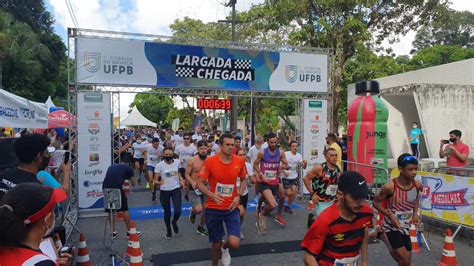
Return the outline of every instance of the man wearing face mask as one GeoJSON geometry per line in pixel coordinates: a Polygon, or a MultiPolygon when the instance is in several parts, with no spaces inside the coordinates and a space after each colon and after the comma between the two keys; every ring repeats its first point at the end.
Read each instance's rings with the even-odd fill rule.
{"type": "MultiPolygon", "coordinates": [[[[198,177],[197,174],[201,169],[204,163],[207,158],[208,152],[207,142],[203,140],[200,140],[197,142],[198,154],[189,159],[185,171],[185,177],[187,181],[190,185],[192,190],[194,190],[190,192],[190,199],[193,205],[189,218],[190,222],[194,224],[196,219],[196,215],[203,213],[204,209],[203,204],[206,200],[205,194],[204,194],[199,190],[197,189],[196,185],[198,177]]],[[[203,236],[207,236],[208,235],[207,231],[204,227],[205,223],[205,216],[201,214],[200,222],[197,228],[197,233],[203,236]]]]}
{"type": "MultiPolygon", "coordinates": [[[[40,183],[36,177],[36,174],[47,167],[52,154],[52,153],[47,150],[50,143],[48,136],[37,134],[33,134],[29,135],[26,135],[18,139],[14,142],[15,153],[19,161],[19,165],[18,166],[7,171],[0,177],[0,200],[7,191],[21,183],[40,183]]],[[[70,171],[65,171],[65,175],[69,178],[70,171]]]]}
{"type": "Polygon", "coordinates": [[[461,142],[460,138],[461,138],[462,134],[460,130],[455,129],[449,132],[449,136],[450,136],[449,140],[441,140],[440,144],[439,155],[442,158],[447,157],[447,166],[454,167],[463,167],[467,166],[468,160],[469,150],[469,146],[461,142]]]}
{"type": "Polygon", "coordinates": [[[70,265],[72,255],[67,253],[61,253],[59,258],[55,261],[49,257],[40,250],[40,244],[45,236],[49,236],[55,227],[55,219],[54,208],[56,204],[65,200],[67,196],[65,192],[61,189],[54,189],[39,184],[31,183],[25,183],[17,185],[6,193],[0,204],[0,265],[40,265],[44,266],[65,265],[70,265]]]}

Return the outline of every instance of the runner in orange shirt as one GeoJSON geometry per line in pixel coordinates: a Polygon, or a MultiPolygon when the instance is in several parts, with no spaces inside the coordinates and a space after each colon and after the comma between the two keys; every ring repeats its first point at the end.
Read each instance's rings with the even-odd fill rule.
{"type": "Polygon", "coordinates": [[[198,175],[197,188],[203,192],[207,196],[205,216],[206,214],[206,225],[208,229],[209,236],[209,240],[212,244],[211,249],[211,253],[212,265],[218,265],[219,253],[221,253],[221,258],[223,265],[230,265],[231,259],[229,249],[237,249],[240,244],[240,218],[238,206],[240,202],[240,198],[246,189],[246,177],[247,173],[245,161],[232,153],[234,146],[234,138],[229,134],[224,134],[220,136],[219,145],[220,153],[207,159],[198,175]],[[225,224],[228,236],[227,240],[222,240],[225,234],[224,225],[225,224]],[[237,191],[237,178],[241,179],[239,191],[237,191]],[[209,188],[204,185],[207,180],[209,188]]]}

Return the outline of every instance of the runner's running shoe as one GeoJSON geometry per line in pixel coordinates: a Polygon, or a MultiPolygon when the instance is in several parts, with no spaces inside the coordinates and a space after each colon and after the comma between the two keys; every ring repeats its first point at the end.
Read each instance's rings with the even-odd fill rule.
{"type": "Polygon", "coordinates": [[[197,230],[196,232],[201,235],[204,236],[208,236],[208,233],[205,227],[201,226],[199,226],[198,225],[197,230]]]}
{"type": "Polygon", "coordinates": [[[285,205],[284,210],[286,212],[290,214],[295,215],[295,211],[294,213],[293,210],[289,207],[291,206],[285,205]]]}
{"type": "MultiPolygon", "coordinates": [[[[224,266],[230,266],[231,260],[231,256],[229,252],[229,248],[225,249],[221,247],[221,261],[224,266]]],[[[224,241],[223,242],[224,244],[224,241]]]]}
{"type": "Polygon", "coordinates": [[[192,224],[194,224],[196,219],[196,214],[192,211],[190,211],[189,220],[192,224]]]}
{"type": "Polygon", "coordinates": [[[312,213],[308,213],[307,228],[309,229],[313,223],[315,219],[314,216],[316,216],[312,213]]]}
{"type": "Polygon", "coordinates": [[[281,214],[277,214],[274,219],[275,221],[281,225],[285,225],[286,223],[286,221],[282,218],[281,214]]]}

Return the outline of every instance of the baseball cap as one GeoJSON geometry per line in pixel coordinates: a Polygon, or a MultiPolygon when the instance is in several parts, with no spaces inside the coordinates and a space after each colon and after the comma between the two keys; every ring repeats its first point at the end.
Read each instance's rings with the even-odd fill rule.
{"type": "Polygon", "coordinates": [[[349,194],[355,199],[359,199],[368,197],[369,191],[366,180],[362,175],[357,172],[351,171],[347,171],[342,174],[339,178],[338,185],[338,189],[345,194],[349,194]]]}

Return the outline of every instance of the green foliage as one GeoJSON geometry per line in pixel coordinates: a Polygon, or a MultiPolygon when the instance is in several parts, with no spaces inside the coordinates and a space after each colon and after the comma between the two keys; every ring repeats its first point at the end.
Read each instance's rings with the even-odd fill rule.
{"type": "Polygon", "coordinates": [[[266,106],[259,110],[258,115],[258,119],[256,119],[256,128],[257,132],[261,135],[265,134],[266,132],[273,131],[277,130],[279,127],[279,121],[277,112],[269,106],[266,106]]]}
{"type": "Polygon", "coordinates": [[[67,93],[67,80],[65,46],[59,36],[53,33],[52,26],[53,20],[50,13],[46,11],[43,1],[32,0],[20,1],[7,0],[0,2],[0,63],[2,64],[3,84],[4,89],[32,100],[44,102],[49,95],[53,97],[65,97],[67,93]]]}
{"type": "Polygon", "coordinates": [[[463,48],[459,46],[436,45],[436,46],[429,47],[419,51],[415,54],[410,62],[410,66],[414,69],[418,69],[449,63],[466,59],[474,58],[474,48],[463,48]]]}
{"type": "Polygon", "coordinates": [[[440,17],[432,23],[421,27],[417,32],[413,45],[416,50],[419,50],[436,45],[457,45],[463,47],[468,47],[474,45],[474,14],[468,11],[459,12],[450,10],[446,12],[440,17]]]}
{"type": "Polygon", "coordinates": [[[135,96],[135,100],[131,103],[130,107],[136,106],[143,115],[148,119],[158,124],[160,121],[165,122],[167,118],[169,111],[173,108],[174,104],[172,99],[169,95],[153,94],[144,94],[146,93],[140,94],[140,93],[135,96]]]}
{"type": "Polygon", "coordinates": [[[181,119],[180,120],[179,126],[182,127],[187,130],[191,128],[193,122],[195,110],[194,108],[186,107],[182,109],[179,109],[175,107],[174,107],[172,108],[171,108],[167,115],[166,122],[167,124],[171,125],[172,121],[177,118],[181,119]]]}

